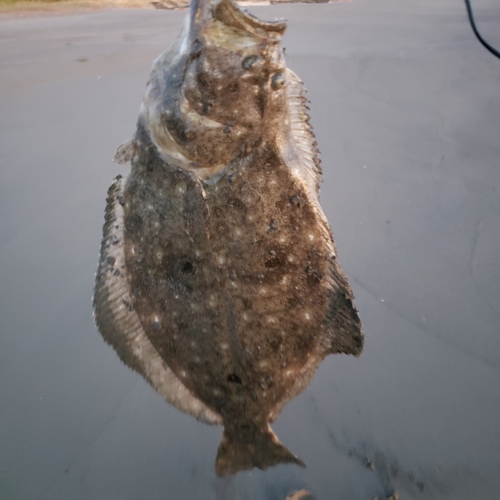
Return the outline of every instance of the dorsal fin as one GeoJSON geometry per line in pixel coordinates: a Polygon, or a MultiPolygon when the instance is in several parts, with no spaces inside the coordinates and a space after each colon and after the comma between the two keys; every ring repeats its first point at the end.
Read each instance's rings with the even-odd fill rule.
{"type": "Polygon", "coordinates": [[[299,159],[298,172],[307,184],[310,190],[317,196],[322,174],[321,163],[318,149],[308,112],[308,101],[305,95],[307,92],[303,83],[297,75],[291,70],[287,68],[287,91],[289,112],[290,126],[293,141],[299,159]]]}
{"type": "Polygon", "coordinates": [[[319,152],[308,113],[308,101],[305,96],[306,90],[304,84],[294,72],[287,68],[286,76],[288,112],[288,116],[284,123],[281,137],[278,137],[277,145],[283,160],[291,172],[303,187],[303,193],[313,205],[320,222],[320,226],[323,232],[324,241],[329,241],[331,255],[336,255],[335,247],[328,222],[319,202],[319,185],[322,175],[319,152]]]}
{"type": "MultiPolygon", "coordinates": [[[[316,211],[321,220],[325,239],[331,241],[331,248],[329,272],[325,277],[327,285],[330,290],[330,302],[331,315],[328,319],[330,337],[329,342],[325,347],[326,353],[348,353],[357,356],[362,352],[364,338],[360,320],[353,302],[354,296],[347,280],[336,259],[336,250],[328,223],[319,203],[318,195],[322,172],[320,163],[319,152],[308,114],[307,98],[305,96],[306,90],[303,83],[293,71],[287,68],[287,89],[291,142],[288,146],[293,152],[288,151],[289,166],[295,174],[299,176],[309,188],[309,195],[315,204],[316,211]]],[[[301,384],[297,383],[294,389],[296,395],[303,390],[301,384]]],[[[280,408],[276,408],[279,414],[280,408]]]]}

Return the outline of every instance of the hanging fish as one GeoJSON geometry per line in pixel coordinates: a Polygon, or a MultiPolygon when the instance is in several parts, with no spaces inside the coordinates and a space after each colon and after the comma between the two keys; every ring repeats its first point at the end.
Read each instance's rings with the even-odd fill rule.
{"type": "Polygon", "coordinates": [[[325,355],[336,353],[360,355],[364,339],[350,286],[337,261],[333,237],[317,196],[321,171],[302,81],[286,66],[281,41],[286,22],[264,22],[243,11],[231,0],[193,0],[180,36],[173,47],[154,61],[134,137],[118,149],[115,160],[120,163],[131,161],[131,174],[117,177],[109,189],[94,299],[96,323],[105,340],[112,345],[123,362],[141,374],[167,402],[205,422],[225,426],[216,461],[216,473],[222,475],[256,467],[264,469],[282,462],[304,464],[280,442],[269,426],[289,401],[305,389],[325,355]]]}

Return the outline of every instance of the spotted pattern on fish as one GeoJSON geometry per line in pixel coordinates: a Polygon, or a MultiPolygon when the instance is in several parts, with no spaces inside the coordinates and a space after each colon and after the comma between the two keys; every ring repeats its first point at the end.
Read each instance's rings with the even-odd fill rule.
{"type": "Polygon", "coordinates": [[[288,401],[305,389],[325,355],[336,353],[360,355],[364,340],[351,289],[338,263],[331,231],[319,201],[321,166],[302,81],[286,66],[280,41],[286,27],[284,22],[265,23],[242,11],[230,0],[194,0],[178,41],[154,62],[134,137],[118,149],[115,161],[132,163],[126,182],[117,179],[110,190],[95,296],[96,318],[103,337],[114,347],[123,361],[143,375],[167,401],[203,420],[224,425],[223,438],[217,455],[216,472],[221,475],[253,467],[266,468],[281,462],[303,463],[281,444],[270,427],[288,401]]]}

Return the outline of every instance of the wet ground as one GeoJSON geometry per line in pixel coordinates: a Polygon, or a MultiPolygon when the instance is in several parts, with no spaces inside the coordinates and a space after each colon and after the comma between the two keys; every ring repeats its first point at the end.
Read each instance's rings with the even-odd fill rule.
{"type": "MultiPolygon", "coordinates": [[[[361,0],[327,5],[285,5],[253,9],[261,18],[287,17],[287,62],[304,80],[311,93],[312,117],[326,172],[320,197],[336,237],[340,261],[352,283],[367,337],[362,358],[327,357],[308,389],[287,406],[274,428],[281,440],[307,463],[307,470],[293,466],[243,473],[225,480],[214,478],[214,460],[222,429],[204,425],[170,407],[103,342],[92,321],[91,299],[107,188],[115,175],[128,169],[110,163],[116,147],[132,133],[151,61],[173,40],[184,13],[152,10],[109,11],[72,15],[0,15],[0,499],[105,499],[280,499],[303,487],[320,499],[370,499],[398,492],[401,499],[499,499],[500,490],[500,62],[479,46],[468,27],[462,2],[450,0],[409,2],[361,0]]],[[[475,1],[477,19],[486,38],[500,47],[500,9],[490,0],[475,1]]]]}

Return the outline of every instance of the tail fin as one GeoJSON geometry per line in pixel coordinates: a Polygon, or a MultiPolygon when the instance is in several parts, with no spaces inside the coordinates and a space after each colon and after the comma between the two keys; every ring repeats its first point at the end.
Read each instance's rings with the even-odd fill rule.
{"type": "Polygon", "coordinates": [[[256,467],[263,470],[281,463],[293,463],[305,467],[304,463],[294,455],[282,444],[269,426],[263,429],[251,424],[224,429],[222,440],[219,446],[216,459],[216,474],[220,477],[256,467]]]}

